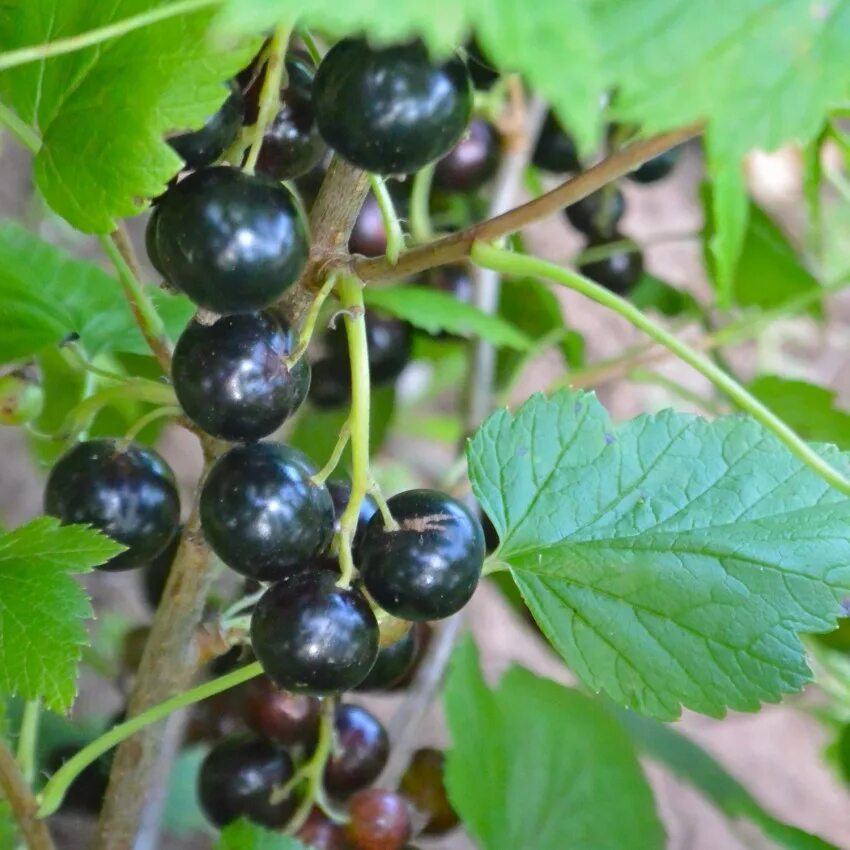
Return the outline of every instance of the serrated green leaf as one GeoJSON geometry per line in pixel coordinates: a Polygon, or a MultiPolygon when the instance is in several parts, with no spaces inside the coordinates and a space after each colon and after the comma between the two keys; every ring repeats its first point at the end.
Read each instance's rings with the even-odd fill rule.
{"type": "Polygon", "coordinates": [[[619,720],[643,753],[667,767],[682,781],[691,785],[712,801],[714,805],[732,820],[745,819],[757,825],[765,835],[787,850],[839,850],[835,846],[803,830],[780,821],[766,811],[750,793],[714,759],[694,742],[670,726],[612,706],[606,705],[619,720]]]}
{"type": "MultiPolygon", "coordinates": [[[[502,410],[489,418],[471,441],[468,451],[470,479],[502,542],[497,557],[507,564],[542,630],[582,681],[620,704],[662,719],[676,718],[683,706],[717,717],[731,709],[750,711],[800,689],[811,677],[798,634],[831,631],[850,588],[849,500],[831,488],[755,421],[737,415],[710,421],[668,410],[614,426],[594,395],[566,391],[549,398],[534,396],[514,414],[502,410]]],[[[847,469],[847,459],[833,449],[822,450],[831,462],[847,469]]]]}
{"type": "MultiPolygon", "coordinates": [[[[159,196],[182,163],[164,139],[169,131],[198,128],[221,104],[228,93],[222,83],[248,63],[256,48],[254,42],[228,46],[212,45],[206,35],[214,12],[207,9],[169,19],[79,51],[16,67],[0,73],[0,97],[40,134],[43,144],[34,161],[35,182],[52,208],[83,232],[106,233],[114,230],[118,219],[140,213],[149,198],[159,196]]],[[[166,0],[125,0],[93,4],[84,0],[14,0],[5,4],[0,17],[0,49],[5,50],[71,37],[162,5],[166,0]]]]}
{"type": "Polygon", "coordinates": [[[481,675],[475,645],[468,637],[455,653],[443,696],[453,745],[447,754],[446,783],[453,805],[484,850],[622,850],[661,850],[665,836],[656,814],[651,793],[631,745],[623,730],[590,698],[517,667],[508,670],[495,690],[488,689],[481,675]]]}
{"type": "Polygon", "coordinates": [[[98,532],[83,526],[60,526],[58,520],[50,517],[40,517],[17,529],[0,536],[0,690],[30,699],[41,697],[47,707],[59,711],[68,710],[76,694],[76,673],[82,645],[87,641],[83,622],[92,615],[91,605],[82,587],[71,578],[71,574],[86,572],[123,551],[124,547],[98,532]]]}
{"type": "Polygon", "coordinates": [[[446,332],[467,338],[478,338],[486,340],[495,346],[526,350],[530,345],[530,340],[514,326],[500,317],[488,315],[470,304],[459,301],[449,294],[426,286],[396,285],[381,287],[366,287],[363,292],[366,305],[405,320],[416,327],[433,334],[446,332]]]}
{"type": "Polygon", "coordinates": [[[215,846],[215,850],[307,850],[303,844],[295,839],[277,832],[273,832],[246,820],[239,820],[224,827],[215,846]]]}
{"type": "MultiPolygon", "coordinates": [[[[94,263],[78,260],[45,242],[14,221],[0,221],[0,362],[4,363],[33,355],[76,331],[90,356],[110,350],[141,353],[148,351],[119,283],[94,263]]],[[[169,335],[176,336],[190,319],[194,308],[186,298],[157,291],[153,300],[165,319],[169,335]]]]}
{"type": "Polygon", "coordinates": [[[749,391],[767,406],[807,441],[833,443],[843,450],[850,450],[850,413],[835,407],[836,394],[831,390],[800,380],[795,380],[772,375],[761,375],[748,386],[749,391]]]}

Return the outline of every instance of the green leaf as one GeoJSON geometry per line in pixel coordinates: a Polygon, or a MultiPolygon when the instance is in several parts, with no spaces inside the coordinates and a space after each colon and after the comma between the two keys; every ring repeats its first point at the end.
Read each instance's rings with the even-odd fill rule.
{"type": "MultiPolygon", "coordinates": [[[[76,331],[90,356],[109,350],[144,353],[148,351],[119,283],[94,263],[77,260],[45,242],[14,221],[0,221],[0,362],[4,363],[33,355],[76,331]]],[[[168,333],[175,337],[192,316],[193,308],[187,298],[157,291],[154,300],[166,321],[168,333]]]]}
{"type": "Polygon", "coordinates": [[[700,316],[702,312],[701,307],[691,294],[670,284],[651,274],[644,274],[628,297],[634,305],[644,311],[652,309],[664,316],[673,318],[684,315],[700,316]]]}
{"type": "Polygon", "coordinates": [[[58,520],[50,517],[40,517],[17,529],[0,536],[0,690],[19,694],[26,699],[42,698],[47,707],[59,711],[69,709],[76,692],[76,673],[82,645],[87,641],[83,621],[92,616],[91,605],[82,587],[69,576],[74,573],[86,572],[123,551],[124,547],[98,532],[83,526],[60,526],[58,520]]]}
{"type": "MultiPolygon", "coordinates": [[[[710,421],[672,411],[637,418],[615,427],[594,395],[566,391],[549,398],[534,396],[514,414],[502,410],[488,418],[468,448],[470,480],[502,543],[496,557],[507,564],[540,627],[581,680],[619,703],[664,720],[677,717],[682,706],[719,717],[729,708],[750,711],[800,689],[811,677],[798,634],[831,631],[850,588],[849,500],[831,488],[755,421],[737,415],[710,421]]],[[[823,449],[830,462],[846,468],[846,459],[833,449],[823,449]]]]}
{"type": "Polygon", "coordinates": [[[510,669],[495,690],[488,689],[481,675],[475,646],[468,637],[455,653],[443,696],[453,745],[447,755],[446,782],[450,797],[462,820],[486,850],[594,850],[655,850],[664,847],[664,833],[655,813],[651,792],[625,732],[590,698],[517,667],[510,669]]]}
{"type": "Polygon", "coordinates": [[[472,305],[459,301],[449,294],[426,286],[396,285],[383,287],[368,287],[364,289],[364,298],[367,306],[388,313],[405,320],[416,327],[433,334],[443,331],[467,338],[481,338],[496,346],[505,346],[520,350],[528,349],[531,341],[515,327],[500,317],[487,315],[472,305]]]}
{"type": "MultiPolygon", "coordinates": [[[[148,199],[161,194],[182,163],[164,139],[166,132],[198,128],[219,108],[227,93],[223,82],[248,63],[257,44],[213,45],[206,35],[214,11],[201,10],[142,28],[102,44],[0,72],[0,97],[42,136],[43,144],[34,161],[35,181],[52,208],[83,232],[106,233],[114,230],[118,219],[140,213],[148,199]]],[[[4,50],[68,38],[162,5],[163,0],[129,0],[92,4],[83,0],[23,0],[6,4],[0,19],[0,48],[4,50]]]]}
{"type": "Polygon", "coordinates": [[[767,812],[749,792],[717,762],[694,742],[668,725],[607,705],[633,739],[636,746],[646,755],[667,767],[682,781],[691,785],[703,794],[728,817],[734,820],[744,819],[758,826],[765,835],[787,850],[839,850],[835,846],[809,833],[780,821],[767,812]]]}
{"type": "Polygon", "coordinates": [[[224,827],[216,844],[214,850],[307,850],[302,843],[295,839],[277,832],[273,832],[246,820],[239,820],[224,827]]]}
{"type": "Polygon", "coordinates": [[[843,450],[850,450],[850,413],[835,407],[836,396],[833,391],[801,380],[795,380],[772,375],[761,375],[748,386],[749,391],[767,406],[807,441],[833,443],[843,450]]]}

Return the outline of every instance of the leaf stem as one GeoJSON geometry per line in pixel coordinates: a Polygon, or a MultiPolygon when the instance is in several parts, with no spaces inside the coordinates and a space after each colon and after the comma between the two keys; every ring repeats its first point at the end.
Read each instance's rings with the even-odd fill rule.
{"type": "Polygon", "coordinates": [[[0,738],[0,794],[8,803],[23,838],[29,850],[56,850],[46,824],[37,814],[38,804],[29,785],[23,775],[15,758],[4,741],[0,738]]]}
{"type": "Polygon", "coordinates": [[[850,495],[850,481],[817,453],[784,422],[713,362],[666,330],[630,303],[577,273],[537,258],[519,254],[482,243],[475,243],[471,253],[473,262],[506,274],[547,278],[580,293],[615,312],[669,350],[705,377],[718,389],[775,435],[794,455],[818,474],[829,484],[845,494],[850,495]]]}
{"type": "Polygon", "coordinates": [[[27,701],[24,707],[20,727],[16,756],[22,775],[27,783],[31,785],[35,777],[35,757],[40,715],[40,703],[38,699],[27,701]]]}
{"type": "MultiPolygon", "coordinates": [[[[22,120],[18,116],[11,108],[0,102],[0,124],[4,125],[18,140],[21,144],[27,148],[33,153],[37,153],[41,146],[41,141],[37,133],[22,120]]],[[[0,53],[0,64],[4,56],[0,53]]]]}
{"type": "Polygon", "coordinates": [[[310,478],[315,484],[323,484],[332,474],[339,464],[341,456],[349,442],[351,433],[351,429],[348,421],[346,421],[340,430],[339,437],[334,447],[328,460],[321,470],[310,478]]]}
{"type": "Polygon", "coordinates": [[[176,406],[167,405],[156,407],[149,411],[138,419],[127,431],[123,439],[128,442],[133,441],[144,428],[158,419],[167,417],[176,418],[183,414],[180,407],[176,406]]]}
{"type": "Polygon", "coordinates": [[[176,695],[113,727],[75,754],[51,777],[39,796],[40,802],[39,817],[47,817],[57,811],[69,787],[80,773],[107,751],[137,732],[182,708],[201,701],[245,682],[261,674],[263,669],[257,661],[176,695]]]}
{"type": "Polygon", "coordinates": [[[401,252],[405,246],[405,237],[392,198],[384,180],[379,175],[369,174],[369,180],[371,188],[380,209],[387,240],[386,259],[392,266],[396,263],[401,252]]]}
{"type": "Polygon", "coordinates": [[[433,239],[433,230],[430,212],[430,196],[436,164],[432,163],[419,170],[414,177],[410,197],[410,215],[409,220],[411,236],[415,243],[423,243],[433,239]]]}
{"type": "Polygon", "coordinates": [[[338,280],[338,292],[343,309],[348,342],[351,377],[351,407],[348,422],[350,428],[352,461],[351,491],[348,503],[340,519],[339,542],[339,557],[341,573],[339,584],[343,587],[349,586],[354,574],[354,567],[351,548],[362,503],[371,482],[369,463],[370,417],[370,378],[362,283],[354,276],[344,275],[338,280]]]}

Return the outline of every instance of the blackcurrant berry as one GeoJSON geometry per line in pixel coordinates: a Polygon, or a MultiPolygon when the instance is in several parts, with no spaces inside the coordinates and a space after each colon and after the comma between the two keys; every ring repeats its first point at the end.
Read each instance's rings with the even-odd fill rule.
{"type": "MultiPolygon", "coordinates": [[[[643,275],[643,257],[641,252],[634,248],[623,248],[615,250],[603,258],[583,263],[579,266],[579,270],[582,274],[613,292],[620,295],[627,295],[643,275]]],[[[590,247],[602,247],[607,243],[592,241],[590,247]]],[[[615,235],[614,241],[618,241],[623,238],[615,235]]]]}
{"type": "Polygon", "coordinates": [[[220,166],[197,171],[170,188],[160,203],[156,231],[156,252],[167,279],[200,306],[221,314],[256,311],[270,305],[297,279],[306,262],[308,251],[307,227],[290,192],[276,180],[260,175],[250,175],[234,168],[220,166]]]}
{"type": "Polygon", "coordinates": [[[456,56],[440,66],[432,63],[424,46],[418,42],[374,49],[363,39],[346,39],[336,44],[327,54],[320,65],[314,81],[314,103],[320,132],[328,145],[352,164],[375,173],[397,175],[414,172],[447,153],[461,137],[469,120],[472,104],[472,89],[465,64],[456,56]]]}
{"type": "Polygon", "coordinates": [[[312,367],[312,376],[308,396],[314,406],[321,409],[336,409],[344,406],[349,402],[351,394],[351,385],[350,368],[347,361],[342,362],[337,358],[325,357],[315,362],[312,367]]]}
{"type": "Polygon", "coordinates": [[[500,546],[500,539],[495,527],[487,514],[480,511],[480,519],[485,539],[485,547],[487,554],[494,551],[500,546]]]}
{"type": "Polygon", "coordinates": [[[533,163],[539,168],[556,173],[579,171],[581,166],[575,145],[571,137],[565,133],[554,114],[550,111],[546,117],[537,142],[533,156],[533,163]]]}
{"type": "Polygon", "coordinates": [[[387,236],[380,208],[374,195],[370,193],[366,198],[356,219],[349,239],[348,248],[351,253],[371,257],[380,256],[386,253],[387,245],[387,236]]]}
{"type": "Polygon", "coordinates": [[[188,169],[199,169],[210,165],[220,158],[223,153],[235,140],[242,125],[244,113],[244,103],[241,90],[233,83],[228,83],[229,95],[220,108],[199,130],[178,135],[170,138],[168,142],[175,151],[184,161],[188,169]]]}
{"type": "Polygon", "coordinates": [[[473,192],[479,189],[494,176],[499,163],[501,148],[499,134],[493,125],[481,119],[472,119],[466,133],[450,152],[437,163],[434,172],[434,186],[447,192],[462,193],[473,192]]]}
{"type": "Polygon", "coordinates": [[[159,205],[151,206],[151,211],[146,225],[145,234],[145,249],[151,264],[157,273],[164,278],[166,277],[163,264],[157,246],[157,228],[159,217],[159,205]]]}
{"type": "Polygon", "coordinates": [[[611,238],[617,231],[617,227],[625,211],[625,200],[619,188],[615,186],[607,186],[593,193],[565,208],[564,212],[571,225],[580,232],[597,241],[611,238]]]}
{"type": "MultiPolygon", "coordinates": [[[[371,380],[374,385],[388,384],[393,382],[409,362],[412,346],[412,332],[409,324],[399,319],[367,310],[365,316],[368,356],[371,380]]],[[[327,347],[331,356],[348,369],[348,341],[346,329],[343,322],[339,321],[336,327],[328,332],[326,339],[327,347]]]]}
{"type": "Polygon", "coordinates": [[[386,764],[389,753],[389,738],[383,726],[377,718],[364,708],[351,704],[344,704],[337,707],[334,718],[335,740],[334,751],[325,768],[324,779],[327,790],[336,796],[343,797],[369,785],[377,779],[386,764]]]}
{"type": "Polygon", "coordinates": [[[200,500],[201,523],[207,542],[224,563],[243,575],[264,581],[272,581],[283,577],[300,568],[327,547],[333,534],[334,519],[333,504],[326,487],[310,480],[316,469],[302,452],[287,445],[271,442],[263,442],[234,447],[214,463],[203,485],[200,500]]]}
{"type": "Polygon", "coordinates": [[[260,676],[249,683],[244,695],[244,714],[247,725],[255,732],[263,737],[285,746],[314,744],[318,734],[320,709],[319,702],[315,697],[299,694],[294,694],[278,689],[267,676],[260,676]]]}
{"type": "Polygon", "coordinates": [[[304,845],[312,850],[351,850],[351,846],[348,842],[343,827],[333,822],[318,809],[313,809],[305,822],[298,831],[296,836],[304,845]]]}
{"type": "Polygon", "coordinates": [[[633,171],[626,175],[629,179],[637,183],[646,184],[658,181],[667,176],[675,166],[679,158],[680,148],[672,148],[645,162],[633,171]]]}
{"type": "Polygon", "coordinates": [[[280,94],[280,108],[264,135],[256,170],[277,180],[288,180],[304,175],[320,162],[326,149],[316,125],[312,101],[313,70],[303,59],[292,54],[286,58],[287,84],[280,94]]]}
{"type": "MultiPolygon", "coordinates": [[[[327,480],[326,485],[330,493],[333,502],[337,525],[348,504],[351,493],[351,485],[349,481],[335,478],[327,480]]],[[[374,498],[367,494],[361,501],[353,543],[355,550],[362,539],[369,521],[378,510],[378,505],[374,498]]]]}
{"type": "Polygon", "coordinates": [[[382,514],[378,513],[371,520],[360,548],[360,570],[366,589],[384,610],[397,617],[413,621],[441,619],[459,611],[470,599],[477,585],[483,564],[485,549],[484,537],[480,522],[462,503],[445,494],[430,490],[410,490],[389,498],[388,506],[398,528],[394,530],[385,528],[382,514]]]}
{"type": "Polygon", "coordinates": [[[357,850],[401,850],[411,835],[410,815],[407,802],[399,794],[379,789],[366,789],[356,793],[349,802],[348,809],[350,820],[346,827],[347,836],[357,850]]]}
{"type": "Polygon", "coordinates": [[[415,626],[410,628],[404,637],[392,644],[380,649],[373,668],[356,689],[362,691],[377,691],[390,689],[404,679],[414,666],[418,653],[420,641],[420,632],[415,626]]]}
{"type": "Polygon", "coordinates": [[[378,648],[378,628],[374,613],[363,595],[355,589],[336,587],[336,574],[323,569],[294,575],[272,586],[258,602],[251,622],[251,638],[253,649],[265,672],[280,687],[291,692],[324,695],[351,689],[363,680],[374,663],[378,648]]]}
{"type": "Polygon", "coordinates": [[[300,406],[307,394],[310,380],[309,364],[302,358],[290,372],[282,361],[294,348],[293,334],[268,312],[224,316],[210,326],[193,320],[184,330],[175,347],[172,364],[172,381],[180,404],[188,418],[212,436],[231,441],[257,440],[274,432],[300,406]]]}
{"type": "Polygon", "coordinates": [[[439,835],[451,830],[459,823],[459,819],[448,798],[443,779],[445,759],[443,752],[432,748],[424,748],[415,752],[399,786],[399,791],[410,800],[416,810],[428,818],[421,831],[428,835],[439,835]]]}
{"type": "Polygon", "coordinates": [[[205,815],[216,826],[221,827],[242,817],[267,827],[284,826],[294,810],[294,800],[291,796],[278,803],[271,803],[272,794],[292,777],[294,771],[292,761],[288,754],[271,743],[260,739],[242,736],[223,740],[211,750],[202,763],[198,778],[199,800],[205,815]]]}
{"type": "Polygon", "coordinates": [[[89,524],[126,546],[127,550],[111,559],[98,569],[114,571],[134,568],[151,561],[166,549],[178,531],[180,510],[179,498],[173,474],[163,459],[155,451],[136,444],[125,444],[118,440],[98,439],[79,443],[65,453],[50,471],[45,490],[45,511],[67,524],[82,523],[89,524]]]}

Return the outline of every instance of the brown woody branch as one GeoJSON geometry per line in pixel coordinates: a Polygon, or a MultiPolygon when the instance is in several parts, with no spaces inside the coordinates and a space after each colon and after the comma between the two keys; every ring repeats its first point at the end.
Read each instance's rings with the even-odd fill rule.
{"type": "Polygon", "coordinates": [[[54,850],[54,845],[45,821],[37,818],[38,804],[13,755],[5,743],[0,740],[0,792],[9,805],[21,835],[29,850],[54,850]]]}

